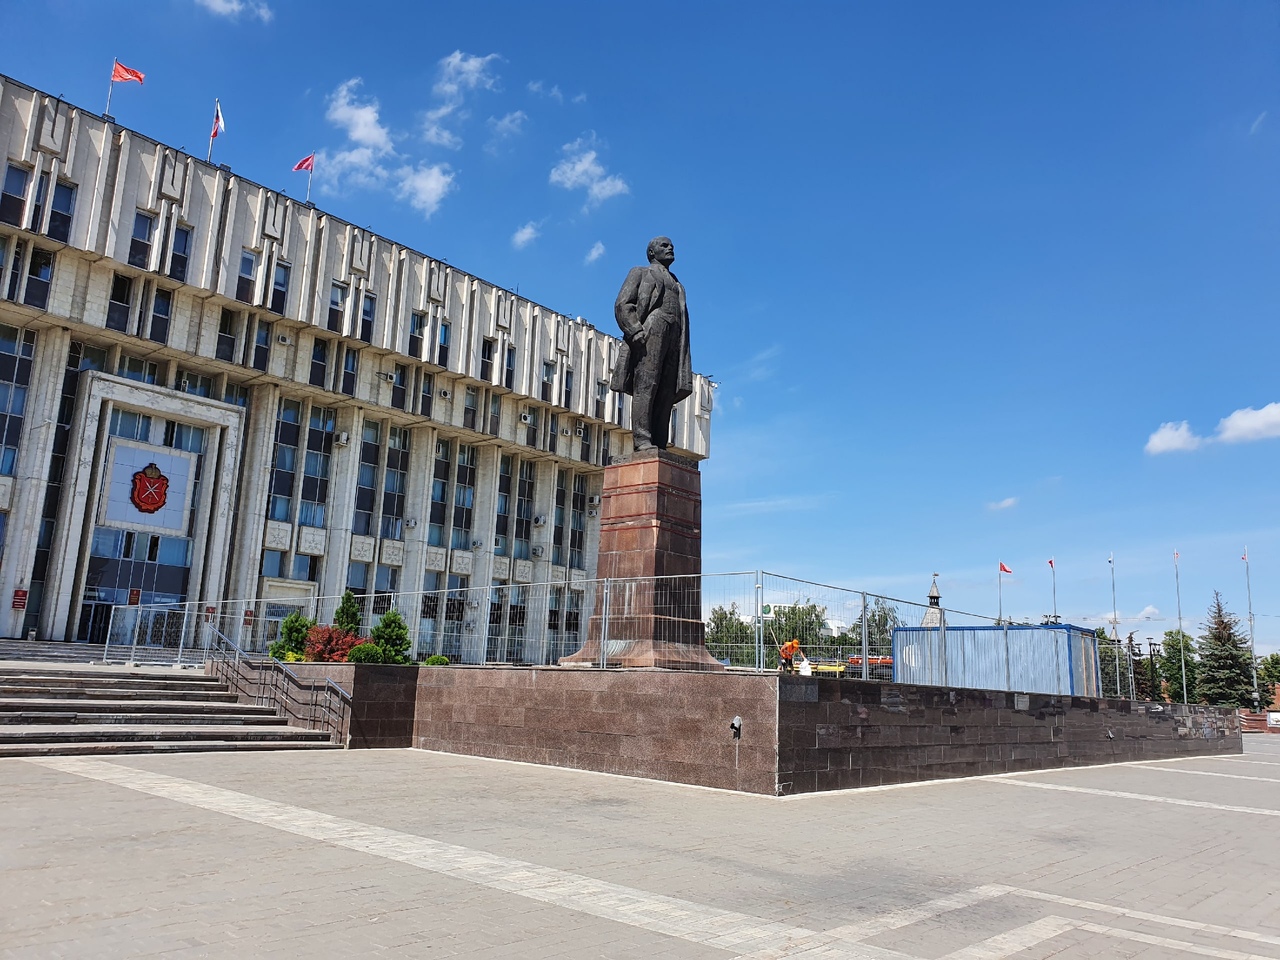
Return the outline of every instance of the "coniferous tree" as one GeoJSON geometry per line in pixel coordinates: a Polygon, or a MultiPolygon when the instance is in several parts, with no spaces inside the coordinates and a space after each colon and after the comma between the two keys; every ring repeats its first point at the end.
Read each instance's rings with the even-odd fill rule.
{"type": "Polygon", "coordinates": [[[1196,682],[1198,663],[1196,659],[1193,639],[1189,634],[1175,630],[1165,631],[1162,649],[1157,659],[1160,675],[1165,685],[1165,692],[1170,702],[1177,703],[1184,702],[1183,665],[1185,659],[1185,702],[1197,703],[1196,682]]]}
{"type": "Polygon", "coordinates": [[[1275,705],[1276,699],[1275,695],[1276,685],[1280,683],[1280,653],[1273,653],[1267,656],[1259,658],[1258,669],[1259,688],[1263,706],[1270,708],[1275,705]]]}
{"type": "Polygon", "coordinates": [[[359,633],[362,617],[360,608],[352,591],[347,590],[343,595],[339,605],[334,613],[333,626],[340,630],[353,636],[359,633]]]}
{"type": "Polygon", "coordinates": [[[393,608],[385,612],[370,632],[370,641],[383,649],[385,658],[383,662],[397,664],[410,664],[409,652],[410,640],[408,625],[398,610],[393,608]]]}
{"type": "Polygon", "coordinates": [[[1215,591],[1205,627],[1198,644],[1199,666],[1197,682],[1197,696],[1203,702],[1213,705],[1232,706],[1253,706],[1252,662],[1248,640],[1242,633],[1239,619],[1228,611],[1223,604],[1220,593],[1215,591]]]}

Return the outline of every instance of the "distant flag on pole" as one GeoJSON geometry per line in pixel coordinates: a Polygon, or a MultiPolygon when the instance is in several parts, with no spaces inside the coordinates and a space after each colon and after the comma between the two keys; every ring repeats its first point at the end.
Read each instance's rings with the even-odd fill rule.
{"type": "Polygon", "coordinates": [[[112,82],[126,82],[135,81],[143,84],[145,75],[140,71],[132,69],[122,64],[117,60],[113,60],[113,69],[111,79],[112,82]]]}
{"type": "Polygon", "coordinates": [[[1178,561],[1180,556],[1179,551],[1175,550],[1173,555],[1176,563],[1178,561]]]}
{"type": "Polygon", "coordinates": [[[1055,563],[1053,558],[1048,559],[1048,564],[1052,570],[1055,568],[1055,563]]]}
{"type": "Polygon", "coordinates": [[[999,564],[999,572],[1003,574],[1012,574],[1013,572],[1002,560],[999,564]]]}
{"type": "Polygon", "coordinates": [[[1109,557],[1108,561],[1109,565],[1113,565],[1114,556],[1112,553],[1109,557]]]}
{"type": "Polygon", "coordinates": [[[215,113],[210,138],[216,138],[221,133],[225,132],[226,127],[222,112],[220,108],[220,101],[215,98],[215,113]]]}
{"type": "Polygon", "coordinates": [[[292,169],[295,172],[301,171],[312,172],[314,168],[315,152],[299,160],[292,169]]]}
{"type": "Polygon", "coordinates": [[[1244,550],[1241,560],[1247,563],[1248,562],[1247,545],[1244,550]]]}

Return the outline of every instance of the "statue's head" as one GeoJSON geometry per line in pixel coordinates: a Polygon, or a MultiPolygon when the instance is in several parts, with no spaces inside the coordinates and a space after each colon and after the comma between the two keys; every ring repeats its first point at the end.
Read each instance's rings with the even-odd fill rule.
{"type": "Polygon", "coordinates": [[[648,242],[647,255],[649,262],[658,262],[668,267],[675,259],[672,241],[665,236],[659,236],[648,242]]]}

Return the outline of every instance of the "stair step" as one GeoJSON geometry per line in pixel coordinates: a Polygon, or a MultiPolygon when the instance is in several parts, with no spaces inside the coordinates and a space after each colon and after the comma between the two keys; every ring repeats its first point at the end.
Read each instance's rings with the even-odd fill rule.
{"type": "Polygon", "coordinates": [[[67,698],[49,697],[29,697],[25,698],[0,698],[0,711],[7,712],[28,711],[40,712],[113,713],[129,712],[160,715],[173,714],[197,714],[214,716],[243,715],[276,716],[275,710],[268,706],[219,701],[207,702],[203,701],[159,699],[151,700],[139,698],[79,700],[71,701],[67,698]]]}
{"type": "Polygon", "coordinates": [[[50,743],[91,742],[97,740],[128,741],[198,741],[203,740],[328,741],[329,733],[276,724],[268,726],[214,724],[185,726],[157,724],[114,724],[87,723],[67,725],[37,724],[12,724],[0,726],[0,747],[20,743],[50,743]]]}
{"type": "Polygon", "coordinates": [[[73,689],[35,685],[16,685],[0,683],[0,703],[17,698],[32,697],[56,699],[115,700],[125,699],[234,703],[238,701],[237,695],[228,691],[175,690],[159,686],[136,688],[132,690],[122,690],[118,688],[99,688],[73,689]]]}
{"type": "Polygon", "coordinates": [[[73,689],[86,686],[97,687],[116,687],[122,689],[163,686],[167,689],[192,690],[225,689],[225,684],[213,677],[154,674],[102,674],[83,672],[59,674],[29,671],[24,673],[0,673],[0,685],[38,683],[46,686],[73,689]]]}
{"type": "Polygon", "coordinates": [[[7,725],[102,724],[125,724],[138,725],[145,724],[238,725],[280,725],[280,718],[273,713],[265,715],[257,714],[144,713],[118,712],[112,713],[44,710],[40,711],[24,710],[20,711],[0,710],[0,731],[7,725]]]}
{"type": "Polygon", "coordinates": [[[131,668],[115,667],[96,664],[72,664],[48,662],[10,661],[0,663],[0,678],[35,676],[54,678],[77,678],[96,677],[114,679],[134,679],[145,678],[174,679],[189,681],[217,682],[215,678],[205,674],[198,668],[179,668],[171,666],[148,666],[131,668]]]}
{"type": "Polygon", "coordinates": [[[28,743],[24,744],[0,744],[0,757],[81,756],[136,754],[227,752],[343,749],[342,745],[326,741],[242,741],[238,740],[206,741],[105,741],[55,744],[28,743]]]}

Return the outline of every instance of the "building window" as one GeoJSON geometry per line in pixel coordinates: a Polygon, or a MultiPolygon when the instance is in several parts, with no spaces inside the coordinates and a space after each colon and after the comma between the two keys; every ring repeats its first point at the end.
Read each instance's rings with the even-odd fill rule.
{"type": "Polygon", "coordinates": [[[9,163],[7,168],[0,199],[0,221],[20,228],[26,190],[29,179],[29,171],[9,163]]]}
{"type": "Polygon", "coordinates": [[[224,393],[223,402],[243,407],[247,407],[248,403],[248,388],[243,385],[228,381],[225,386],[224,393]]]}
{"type": "MultiPolygon", "coordinates": [[[[22,273],[22,266],[25,250],[25,242],[15,239],[13,249],[6,298],[10,301],[15,301],[18,294],[22,273]]],[[[0,238],[1,242],[6,238],[0,238]]]]}
{"type": "Polygon", "coordinates": [[[179,368],[176,375],[175,387],[178,391],[192,395],[207,398],[213,395],[213,378],[179,368]]]}
{"type": "Polygon", "coordinates": [[[508,389],[514,389],[514,384],[516,368],[516,350],[515,346],[508,346],[506,352],[506,359],[504,379],[504,386],[508,389]]]}
{"type": "Polygon", "coordinates": [[[436,361],[439,366],[444,367],[448,366],[450,334],[450,324],[445,321],[441,321],[439,329],[439,335],[436,361]]]}
{"type": "Polygon", "coordinates": [[[113,275],[112,285],[107,309],[106,322],[106,328],[122,332],[127,331],[132,298],[132,278],[118,273],[113,275]]]}
{"type": "Polygon", "coordinates": [[[373,334],[374,322],[376,314],[376,299],[373,295],[365,294],[362,303],[360,326],[358,333],[359,339],[367,343],[371,343],[373,334]]]}
{"type": "Polygon", "coordinates": [[[586,504],[586,476],[580,474],[574,476],[570,516],[570,537],[569,566],[574,569],[584,569],[585,518],[586,504]]]}
{"type": "Polygon", "coordinates": [[[567,474],[565,470],[557,470],[552,531],[552,565],[563,566],[565,562],[565,526],[567,503],[567,474]]]}
{"type": "Polygon", "coordinates": [[[109,435],[146,443],[150,441],[151,417],[136,412],[123,409],[115,408],[112,412],[109,428],[109,435]]]}
{"type": "Polygon", "coordinates": [[[151,321],[148,336],[150,340],[163,344],[167,343],[172,311],[172,291],[165,289],[157,289],[153,297],[151,321]]]}
{"type": "Polygon", "coordinates": [[[220,360],[231,362],[235,361],[237,341],[238,315],[233,311],[223,307],[221,314],[215,352],[215,357],[220,360]]]}
{"type": "Polygon", "coordinates": [[[325,518],[336,417],[336,411],[331,408],[313,406],[310,411],[299,513],[299,523],[304,526],[321,527],[325,526],[325,518]]]}
{"type": "Polygon", "coordinates": [[[398,583],[400,572],[400,567],[378,564],[375,571],[375,592],[385,594],[393,594],[398,592],[398,583]]]}
{"type": "Polygon", "coordinates": [[[451,546],[455,549],[471,549],[471,536],[474,501],[474,490],[476,471],[476,447],[459,443],[455,478],[454,503],[451,546]]]}
{"type": "Polygon", "coordinates": [[[451,445],[449,440],[437,440],[435,462],[434,460],[431,500],[429,518],[428,543],[433,546],[444,546],[447,521],[447,493],[451,463],[451,445]]]}
{"type": "Polygon", "coordinates": [[[170,260],[169,277],[180,282],[186,282],[191,245],[192,233],[190,228],[183,226],[177,226],[174,231],[172,252],[170,260]]]}
{"type": "Polygon", "coordinates": [[[488,431],[491,435],[496,436],[500,435],[501,415],[501,410],[502,406],[501,397],[495,394],[490,397],[489,408],[489,420],[488,431]]]}
{"type": "Polygon", "coordinates": [[[52,252],[33,246],[27,276],[27,281],[23,301],[27,305],[43,311],[47,307],[54,262],[54,256],[52,252]]]}
{"type": "Polygon", "coordinates": [[[257,254],[247,249],[243,249],[240,264],[236,290],[236,299],[242,302],[249,303],[254,303],[254,292],[257,263],[257,254]]]}
{"type": "Polygon", "coordinates": [[[339,391],[349,396],[354,396],[357,378],[359,353],[356,348],[344,348],[343,366],[339,391]]]}
{"type": "Polygon", "coordinates": [[[625,408],[624,403],[625,394],[618,392],[615,398],[615,421],[619,426],[623,425],[625,408]]]}
{"type": "Polygon", "coordinates": [[[403,540],[403,520],[409,462],[409,430],[392,426],[388,431],[388,446],[383,488],[383,497],[381,511],[381,536],[386,539],[403,540]]]}
{"type": "Polygon", "coordinates": [[[270,322],[263,320],[258,320],[255,326],[254,341],[251,358],[251,365],[253,369],[264,372],[268,369],[273,328],[270,322]]]}
{"type": "Polygon", "coordinates": [[[274,273],[273,285],[270,309],[274,313],[282,315],[285,313],[287,302],[291,269],[288,263],[277,262],[274,273]]]}
{"type": "Polygon", "coordinates": [[[575,432],[580,439],[580,461],[590,463],[591,461],[591,452],[594,432],[594,428],[579,421],[577,426],[575,432]]]}
{"type": "Polygon", "coordinates": [[[157,380],[158,364],[139,358],[122,354],[118,362],[117,376],[149,384],[155,384],[157,380]]]}
{"type": "Polygon", "coordinates": [[[31,232],[40,232],[40,228],[49,181],[48,172],[38,175],[35,193],[33,200],[32,210],[28,228],[31,232]]]}
{"type": "Polygon", "coordinates": [[[555,363],[548,361],[543,363],[543,369],[541,389],[541,399],[545,402],[552,403],[556,367],[555,363]]]}
{"type": "Polygon", "coordinates": [[[316,582],[319,577],[320,558],[301,554],[295,554],[293,561],[291,575],[291,579],[298,581],[305,581],[316,582]]]}
{"type": "Polygon", "coordinates": [[[421,355],[426,317],[424,313],[418,312],[412,312],[410,317],[409,334],[409,343],[408,352],[410,356],[416,359],[422,359],[421,355]]]}
{"type": "Polygon", "coordinates": [[[0,475],[12,476],[15,470],[18,448],[23,426],[36,334],[32,331],[23,331],[11,326],[0,324],[0,475]]]}
{"type": "Polygon", "coordinates": [[[473,386],[466,386],[464,393],[463,427],[473,430],[477,429],[478,389],[473,386]]]}
{"type": "Polygon", "coordinates": [[[47,233],[50,239],[64,243],[68,242],[74,209],[76,192],[76,186],[59,181],[55,184],[52,201],[52,205],[47,233]]]}
{"type": "Polygon", "coordinates": [[[395,364],[393,369],[392,384],[392,406],[401,410],[407,410],[407,389],[408,369],[406,365],[400,364],[395,364]]]}
{"type": "Polygon", "coordinates": [[[594,404],[594,415],[597,420],[604,420],[605,414],[608,385],[606,381],[598,381],[596,387],[596,394],[594,404]]]}
{"type": "Polygon", "coordinates": [[[566,370],[564,378],[563,401],[562,406],[567,409],[573,409],[573,370],[566,370]]]}
{"type": "Polygon", "coordinates": [[[302,405],[299,401],[281,399],[278,408],[270,492],[267,513],[268,519],[287,522],[292,521],[292,499],[295,485],[302,405]]]}
{"type": "Polygon", "coordinates": [[[494,552],[496,556],[509,556],[510,525],[512,482],[512,458],[506,454],[500,457],[495,528],[494,552]]]}
{"type": "Polygon", "coordinates": [[[496,349],[496,342],[490,339],[486,339],[482,342],[480,366],[480,374],[479,379],[487,383],[491,382],[492,378],[494,354],[496,349]]]}
{"type": "Polygon", "coordinates": [[[143,269],[148,269],[150,259],[154,224],[154,216],[139,211],[135,213],[135,218],[127,262],[131,266],[143,269]]]}
{"type": "Polygon", "coordinates": [[[329,349],[329,341],[317,338],[313,342],[312,355],[309,378],[309,384],[323,388],[327,385],[327,373],[329,349]]]}
{"type": "Polygon", "coordinates": [[[420,404],[419,415],[426,417],[432,417],[434,394],[434,376],[430,373],[423,370],[422,375],[420,398],[420,404]]]}
{"type": "Polygon", "coordinates": [[[381,457],[381,425],[375,421],[364,421],[362,439],[360,451],[352,532],[359,535],[370,535],[373,531],[373,516],[377,507],[377,475],[381,457]]]}
{"type": "Polygon", "coordinates": [[[533,511],[536,463],[530,461],[520,461],[516,494],[516,510],[514,555],[515,559],[529,559],[533,511]]]}
{"type": "Polygon", "coordinates": [[[536,447],[538,440],[538,409],[534,407],[528,407],[522,416],[521,419],[525,427],[525,444],[531,447],[536,447]]]}
{"type": "Polygon", "coordinates": [[[283,578],[285,553],[277,550],[267,549],[263,551],[261,570],[261,576],[271,578],[283,578]]]}
{"type": "Polygon", "coordinates": [[[347,290],[345,286],[336,283],[331,286],[330,299],[327,322],[327,327],[331,332],[342,333],[344,328],[343,324],[345,313],[345,305],[347,290]]]}

